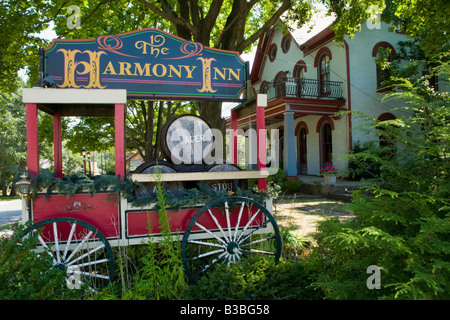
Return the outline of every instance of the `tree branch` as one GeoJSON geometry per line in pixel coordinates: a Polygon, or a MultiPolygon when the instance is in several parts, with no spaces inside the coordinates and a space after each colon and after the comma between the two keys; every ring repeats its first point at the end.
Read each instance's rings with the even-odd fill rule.
{"type": "MultiPolygon", "coordinates": [[[[113,0],[104,0],[97,4],[97,6],[84,18],[80,21],[80,27],[94,15],[99,9],[102,5],[115,1],[113,0]]],[[[59,38],[66,37],[66,35],[72,31],[72,30],[69,31],[59,36],[59,38]]]]}
{"type": "Polygon", "coordinates": [[[196,27],[189,23],[189,21],[178,16],[174,13],[170,6],[170,11],[167,9],[169,12],[164,11],[160,9],[153,4],[146,0],[138,0],[145,6],[158,15],[174,24],[175,25],[179,25],[188,29],[192,34],[196,34],[196,27]],[[169,14],[171,10],[173,14],[169,14]]]}
{"type": "Polygon", "coordinates": [[[204,28],[205,26],[208,31],[209,34],[210,32],[214,26],[221,9],[223,4],[223,0],[213,0],[209,8],[209,10],[205,19],[205,23],[204,28]]]}
{"type": "Polygon", "coordinates": [[[268,31],[277,21],[282,15],[285,12],[291,7],[291,1],[289,0],[284,0],[282,4],[278,9],[274,15],[257,31],[252,35],[249,38],[245,39],[239,43],[236,49],[237,51],[242,52],[244,50],[258,39],[259,39],[261,35],[268,31]]]}

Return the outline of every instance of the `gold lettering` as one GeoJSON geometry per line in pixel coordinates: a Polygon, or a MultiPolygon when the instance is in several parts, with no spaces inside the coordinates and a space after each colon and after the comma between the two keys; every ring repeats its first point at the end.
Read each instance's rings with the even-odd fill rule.
{"type": "Polygon", "coordinates": [[[231,75],[238,81],[239,81],[240,75],[240,71],[241,70],[237,69],[237,73],[230,68],[222,68],[223,72],[222,72],[216,67],[213,68],[215,72],[214,80],[218,80],[217,75],[219,75],[222,80],[227,80],[231,81],[232,80],[231,75]],[[227,77],[227,70],[228,72],[228,79],[226,79],[227,77]]]}
{"type": "Polygon", "coordinates": [[[64,81],[62,85],[59,86],[62,88],[66,87],[77,88],[81,87],[88,88],[97,88],[101,89],[107,86],[101,86],[100,81],[100,70],[98,69],[100,64],[100,56],[107,53],[100,51],[96,52],[94,51],[86,50],[82,52],[79,50],[72,50],[60,49],[56,52],[62,52],[64,56],[64,81]],[[89,83],[86,85],[77,85],[75,79],[75,72],[80,75],[89,74],[89,83]],[[76,62],[75,57],[77,53],[88,54],[89,56],[89,62],[84,61],[76,62]],[[79,65],[82,65],[84,68],[82,72],[76,70],[79,65]]]}
{"type": "Polygon", "coordinates": [[[203,71],[203,84],[202,89],[196,89],[200,92],[208,92],[213,93],[217,91],[212,89],[211,78],[211,63],[212,61],[216,61],[216,59],[212,58],[207,59],[205,58],[200,57],[196,59],[202,61],[203,71]]]}
{"type": "Polygon", "coordinates": [[[218,80],[217,75],[218,73],[220,77],[224,80],[225,80],[226,76],[226,69],[228,68],[223,68],[223,73],[216,67],[214,67],[215,73],[214,80],[218,80]]]}
{"type": "Polygon", "coordinates": [[[64,57],[64,80],[63,84],[60,85],[61,88],[78,88],[81,86],[78,86],[75,82],[75,67],[76,69],[75,60],[75,55],[80,52],[82,51],[78,50],[72,50],[60,49],[56,52],[60,52],[63,53],[64,57]]]}
{"type": "Polygon", "coordinates": [[[145,76],[151,76],[150,71],[150,63],[146,63],[144,66],[144,68],[142,68],[140,64],[136,62],[135,65],[135,71],[134,75],[137,75],[137,72],[139,72],[139,75],[142,76],[143,76],[145,70],[145,76]]]}
{"type": "Polygon", "coordinates": [[[156,58],[161,54],[165,55],[169,54],[169,48],[163,47],[165,40],[164,36],[160,35],[152,35],[148,38],[150,38],[150,42],[142,41],[144,40],[137,41],[134,46],[138,49],[142,49],[142,54],[148,54],[147,49],[148,45],[150,48],[150,55],[155,55],[155,59],[156,58]]]}
{"type": "Polygon", "coordinates": [[[127,62],[119,62],[120,70],[119,75],[125,75],[125,71],[127,75],[135,75],[131,73],[129,69],[131,68],[131,64],[127,62]]]}
{"type": "Polygon", "coordinates": [[[182,77],[181,71],[182,73],[181,68],[183,66],[178,66],[178,71],[173,65],[169,65],[169,70],[170,68],[169,76],[167,76],[173,78],[172,71],[180,78],[182,77]]]}
{"type": "Polygon", "coordinates": [[[158,64],[154,65],[152,70],[154,75],[157,77],[164,77],[166,75],[167,71],[167,70],[166,66],[165,66],[161,64],[158,64]],[[162,73],[160,74],[158,74],[158,66],[160,66],[162,70],[162,73]]]}
{"type": "Polygon", "coordinates": [[[184,67],[186,71],[188,74],[186,78],[191,78],[189,79],[193,78],[192,74],[194,70],[195,70],[197,66],[192,66],[191,70],[190,68],[189,70],[189,66],[185,65],[180,66],[183,67],[184,67]]]}
{"type": "Polygon", "coordinates": [[[109,71],[109,74],[113,75],[117,75],[117,73],[116,73],[114,68],[112,62],[110,61],[105,69],[105,71],[101,74],[108,74],[109,71]]]}
{"type": "Polygon", "coordinates": [[[232,80],[231,78],[231,74],[233,74],[233,75],[238,82],[240,78],[240,69],[237,69],[237,73],[236,73],[230,68],[228,68],[229,74],[229,76],[228,80],[232,80]]]}

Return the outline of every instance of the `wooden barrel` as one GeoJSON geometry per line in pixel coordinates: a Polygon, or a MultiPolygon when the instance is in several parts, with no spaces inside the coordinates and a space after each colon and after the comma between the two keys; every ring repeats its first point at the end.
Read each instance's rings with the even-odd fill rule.
{"type": "MultiPolygon", "coordinates": [[[[168,162],[164,161],[150,161],[145,163],[144,163],[137,168],[133,173],[140,173],[144,174],[147,173],[171,173],[175,174],[178,172],[172,164],[168,162]]],[[[156,198],[156,184],[151,182],[142,183],[135,191],[136,198],[148,197],[152,198],[156,198]]],[[[173,194],[171,195],[177,196],[182,194],[183,182],[164,182],[164,188],[167,192],[173,194]]]]}
{"type": "Polygon", "coordinates": [[[163,127],[161,133],[161,148],[167,160],[176,164],[200,164],[204,162],[204,157],[208,156],[213,148],[213,136],[210,125],[201,117],[194,115],[181,115],[169,120],[163,127]]]}

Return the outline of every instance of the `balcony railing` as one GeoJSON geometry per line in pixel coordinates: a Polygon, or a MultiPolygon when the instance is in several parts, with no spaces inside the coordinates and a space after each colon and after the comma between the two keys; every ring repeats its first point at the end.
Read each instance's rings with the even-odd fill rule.
{"type": "Polygon", "coordinates": [[[279,77],[276,81],[264,84],[260,87],[259,93],[267,93],[268,97],[268,102],[282,97],[301,98],[323,99],[338,100],[343,100],[342,82],[334,81],[322,81],[314,79],[279,77]]]}

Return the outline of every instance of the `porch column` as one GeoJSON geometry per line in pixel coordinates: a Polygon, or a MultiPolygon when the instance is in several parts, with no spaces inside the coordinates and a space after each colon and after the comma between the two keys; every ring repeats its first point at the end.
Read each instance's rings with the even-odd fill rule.
{"type": "Polygon", "coordinates": [[[61,112],[59,111],[53,115],[53,132],[54,154],[54,171],[55,175],[58,179],[63,177],[62,170],[62,137],[61,116],[61,112]]]}
{"type": "Polygon", "coordinates": [[[125,104],[115,104],[115,172],[116,176],[119,176],[123,181],[125,178],[125,165],[126,167],[125,158],[125,104]]]}
{"type": "Polygon", "coordinates": [[[296,178],[297,174],[296,167],[296,154],[295,137],[294,116],[294,112],[285,112],[284,115],[284,153],[283,158],[284,160],[283,165],[283,169],[285,173],[288,178],[296,178]]]}
{"type": "MultiPolygon", "coordinates": [[[[258,158],[258,170],[264,170],[266,167],[266,141],[265,118],[265,109],[267,105],[267,94],[258,94],[256,100],[256,106],[257,128],[257,136],[258,144],[257,142],[258,158]]],[[[261,190],[267,190],[267,183],[266,179],[259,179],[258,184],[258,188],[261,190]]]]}
{"type": "Polygon", "coordinates": [[[28,171],[32,174],[37,175],[39,172],[39,159],[38,136],[38,113],[37,104],[28,103],[26,106],[26,111],[27,143],[27,165],[28,171]]]}
{"type": "Polygon", "coordinates": [[[237,165],[238,163],[238,145],[237,141],[238,125],[238,111],[232,109],[231,114],[231,138],[230,136],[231,144],[231,160],[233,164],[237,165]]]}
{"type": "Polygon", "coordinates": [[[258,159],[257,154],[257,133],[256,124],[254,123],[250,123],[248,129],[246,133],[247,137],[246,142],[246,159],[247,169],[250,170],[256,170],[257,168],[258,159]]]}

